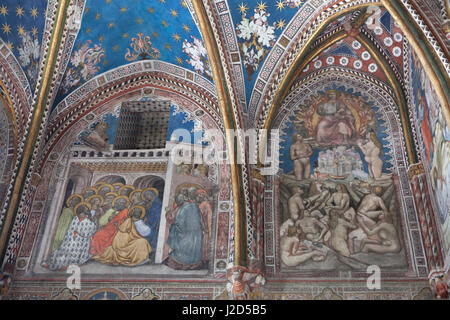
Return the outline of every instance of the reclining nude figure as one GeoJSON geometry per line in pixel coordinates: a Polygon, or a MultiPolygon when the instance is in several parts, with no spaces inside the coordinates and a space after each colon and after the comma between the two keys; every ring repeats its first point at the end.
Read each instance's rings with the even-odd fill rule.
{"type": "Polygon", "coordinates": [[[362,240],[362,247],[361,251],[365,253],[371,252],[384,254],[385,253],[398,253],[401,249],[400,241],[399,240],[396,229],[392,223],[392,218],[390,214],[388,215],[382,214],[377,224],[371,229],[368,228],[364,222],[361,223],[361,227],[364,231],[369,236],[377,235],[380,240],[375,240],[370,238],[366,238],[362,240]]]}
{"type": "Polygon", "coordinates": [[[288,233],[281,237],[281,259],[283,263],[289,267],[294,267],[310,259],[314,261],[323,261],[328,253],[324,250],[320,250],[312,245],[309,246],[299,239],[303,235],[300,227],[291,226],[288,229],[288,233]]]}
{"type": "Polygon", "coordinates": [[[363,223],[368,229],[373,229],[376,225],[378,220],[381,215],[388,215],[389,212],[383,200],[380,196],[382,191],[382,187],[372,187],[371,193],[365,196],[361,202],[357,210],[356,220],[359,228],[353,231],[349,234],[348,245],[352,254],[358,252],[362,249],[362,239],[369,238],[373,240],[381,240],[377,234],[369,235],[366,233],[362,227],[363,223]]]}

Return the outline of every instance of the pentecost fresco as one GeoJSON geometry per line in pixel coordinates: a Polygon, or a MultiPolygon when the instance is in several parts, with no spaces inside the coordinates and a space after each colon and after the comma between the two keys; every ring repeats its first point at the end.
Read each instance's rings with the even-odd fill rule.
{"type": "Polygon", "coordinates": [[[386,130],[382,121],[377,119],[376,106],[366,101],[362,96],[343,90],[327,89],[316,94],[299,106],[294,117],[289,118],[282,137],[283,141],[280,152],[283,172],[280,178],[279,196],[280,242],[282,269],[286,271],[294,270],[352,270],[364,269],[373,264],[390,268],[403,268],[406,264],[401,234],[400,215],[394,183],[395,176],[390,170],[390,156],[386,154],[388,144],[386,130]]]}
{"type": "MultiPolygon", "coordinates": [[[[166,214],[162,216],[162,193],[164,189],[164,182],[156,177],[148,176],[143,179],[137,179],[134,185],[126,185],[119,176],[109,176],[84,189],[77,193],[72,193],[65,201],[53,238],[51,253],[43,266],[53,271],[65,270],[72,264],[83,265],[92,261],[111,266],[125,266],[132,267],[155,263],[155,254],[158,244],[161,218],[165,219],[167,229],[164,246],[168,253],[162,263],[175,270],[195,270],[208,268],[213,212],[212,206],[215,190],[196,184],[183,183],[176,188],[174,196],[166,210],[166,214]]],[[[72,187],[68,186],[68,193],[72,187]]]]}

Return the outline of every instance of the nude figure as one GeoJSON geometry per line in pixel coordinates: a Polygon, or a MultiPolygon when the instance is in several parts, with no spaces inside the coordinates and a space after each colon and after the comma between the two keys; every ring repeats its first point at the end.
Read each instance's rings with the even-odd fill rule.
{"type": "Polygon", "coordinates": [[[401,249],[400,241],[399,240],[396,229],[392,223],[392,218],[390,214],[388,215],[383,214],[379,217],[380,219],[373,229],[369,229],[363,221],[361,224],[362,229],[370,236],[377,235],[380,240],[375,240],[368,238],[362,240],[362,247],[361,251],[366,253],[369,252],[382,253],[380,254],[389,253],[398,253],[401,249]]]}
{"type": "MultiPolygon", "coordinates": [[[[306,239],[311,241],[315,243],[320,242],[329,229],[327,225],[322,222],[315,216],[313,217],[309,210],[304,210],[304,217],[296,222],[296,226],[300,226],[303,232],[306,239]]],[[[318,212],[317,210],[313,212],[318,212]]],[[[319,214],[321,217],[320,211],[319,214]]]]}
{"type": "Polygon", "coordinates": [[[358,208],[356,217],[357,223],[360,228],[351,232],[349,235],[348,245],[352,253],[359,252],[358,248],[361,249],[363,239],[369,238],[379,241],[378,234],[370,235],[370,236],[366,233],[362,227],[362,223],[370,229],[373,229],[376,225],[379,218],[382,214],[386,215],[390,213],[389,212],[380,196],[382,192],[382,187],[371,187],[371,193],[365,196],[361,202],[358,208]]]}
{"type": "Polygon", "coordinates": [[[343,213],[343,218],[339,217],[335,213],[333,218],[336,222],[329,224],[335,224],[331,230],[330,246],[340,254],[347,257],[351,254],[347,244],[349,229],[356,229],[357,227],[352,221],[354,217],[349,210],[343,213]]]}
{"type": "Polygon", "coordinates": [[[282,225],[280,227],[280,237],[281,237],[285,236],[288,232],[288,229],[293,226],[295,226],[295,222],[290,218],[283,222],[282,225]]]}
{"type": "Polygon", "coordinates": [[[325,208],[328,213],[331,210],[333,210],[339,214],[342,214],[347,211],[350,207],[350,197],[346,188],[344,184],[339,184],[337,187],[336,192],[331,195],[331,196],[326,203],[326,207],[325,208]]]}
{"type": "Polygon", "coordinates": [[[303,143],[303,137],[299,134],[294,134],[292,138],[293,142],[290,148],[290,157],[294,164],[294,175],[297,180],[309,179],[311,174],[310,169],[310,157],[313,153],[311,146],[307,143],[303,143]]]}
{"type": "Polygon", "coordinates": [[[291,226],[286,234],[280,239],[281,255],[281,259],[283,263],[289,267],[294,267],[310,259],[314,261],[322,261],[326,258],[327,251],[319,250],[313,246],[307,246],[304,242],[299,239],[302,233],[301,229],[291,226]]]}
{"type": "Polygon", "coordinates": [[[384,201],[380,196],[382,193],[382,188],[377,186],[371,188],[371,193],[365,196],[361,202],[357,210],[358,214],[357,219],[358,223],[365,222],[370,229],[376,224],[375,221],[381,214],[388,214],[389,212],[385,205],[384,201]]]}
{"type": "Polygon", "coordinates": [[[368,135],[369,137],[364,145],[362,141],[358,142],[359,147],[363,153],[366,161],[368,165],[369,174],[371,178],[376,179],[381,177],[382,173],[382,169],[383,163],[379,156],[382,149],[382,145],[377,138],[376,133],[372,131],[368,135]]]}
{"type": "Polygon", "coordinates": [[[321,189],[323,188],[321,183],[316,183],[316,187],[319,193],[315,195],[308,198],[307,199],[311,205],[310,210],[319,210],[325,207],[326,203],[329,199],[331,195],[329,191],[326,189],[321,189]]]}
{"type": "Polygon", "coordinates": [[[303,191],[300,187],[293,187],[292,190],[293,191],[293,195],[289,198],[288,203],[288,207],[291,219],[295,221],[303,217],[303,212],[305,208],[303,203],[303,199],[302,196],[304,192],[303,191]]]}

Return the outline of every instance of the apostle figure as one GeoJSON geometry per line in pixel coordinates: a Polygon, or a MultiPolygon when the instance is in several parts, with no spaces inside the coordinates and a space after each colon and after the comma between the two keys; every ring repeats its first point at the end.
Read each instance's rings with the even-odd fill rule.
{"type": "Polygon", "coordinates": [[[135,187],[131,185],[124,185],[119,189],[118,194],[121,196],[125,196],[129,197],[132,191],[135,190],[135,187]]]}
{"type": "MultiPolygon", "coordinates": [[[[154,188],[146,188],[141,192],[141,197],[144,202],[144,206],[146,209],[144,221],[151,228],[151,232],[146,238],[150,244],[151,248],[156,248],[161,215],[162,204],[160,199],[158,190],[154,188]]],[[[151,259],[155,256],[153,252],[150,257],[151,259]]]]}
{"type": "Polygon", "coordinates": [[[163,263],[174,269],[183,270],[192,270],[201,268],[202,264],[203,252],[202,246],[203,242],[202,217],[197,204],[190,201],[193,200],[180,193],[176,198],[178,210],[175,217],[167,217],[170,228],[167,243],[172,249],[168,257],[163,263]]]}
{"type": "Polygon", "coordinates": [[[110,201],[111,201],[111,205],[99,219],[99,227],[101,228],[107,224],[120,212],[126,208],[128,201],[129,200],[125,197],[120,197],[115,193],[108,193],[106,196],[105,202],[110,201]],[[113,198],[114,199],[110,200],[112,196],[113,198]]]}
{"type": "Polygon", "coordinates": [[[333,90],[329,90],[326,94],[326,101],[319,104],[317,112],[323,117],[316,127],[316,142],[320,145],[338,145],[347,144],[352,136],[355,129],[353,123],[354,119],[353,116],[344,103],[337,99],[337,91],[333,90]]]}
{"type": "Polygon", "coordinates": [[[46,264],[47,267],[51,270],[64,270],[69,266],[73,264],[81,265],[87,262],[90,258],[89,249],[91,241],[91,238],[94,234],[96,230],[96,224],[89,218],[91,208],[89,203],[82,202],[77,205],[74,210],[76,215],[73,219],[71,224],[59,248],[51,254],[46,264]]]}
{"type": "Polygon", "coordinates": [[[85,202],[86,201],[92,196],[97,194],[97,189],[96,189],[92,187],[87,187],[82,191],[82,195],[85,202]]]}
{"type": "Polygon", "coordinates": [[[140,189],[135,189],[130,193],[129,198],[131,205],[136,205],[142,201],[142,190],[140,189]]]}
{"type": "MultiPolygon", "coordinates": [[[[129,201],[127,197],[123,196],[120,196],[115,199],[113,203],[113,208],[118,201],[123,202],[124,208],[115,216],[101,229],[93,236],[90,253],[95,256],[99,256],[103,254],[107,247],[111,246],[111,245],[120,225],[127,219],[128,215],[128,209],[129,201]]],[[[121,209],[123,206],[120,206],[121,209]]]]}
{"type": "Polygon", "coordinates": [[[120,225],[111,245],[104,251],[102,255],[93,257],[95,260],[105,264],[117,265],[136,266],[142,264],[147,261],[152,248],[144,237],[150,233],[150,228],[143,223],[143,219],[145,214],[145,208],[141,206],[134,206],[129,210],[129,214],[122,224],[120,225]]]}
{"type": "Polygon", "coordinates": [[[73,194],[67,199],[66,203],[67,207],[64,208],[58,222],[57,230],[54,239],[52,251],[58,249],[62,242],[66,233],[70,226],[72,221],[75,216],[74,210],[75,206],[84,201],[83,200],[82,196],[78,194],[73,194]]]}
{"type": "Polygon", "coordinates": [[[105,194],[104,199],[103,206],[102,204],[102,209],[105,214],[112,208],[112,204],[114,200],[118,195],[117,194],[113,192],[108,192],[110,193],[105,194]]]}
{"type": "Polygon", "coordinates": [[[121,189],[124,185],[124,184],[120,182],[115,182],[117,183],[113,183],[112,186],[114,187],[114,191],[112,191],[116,193],[119,194],[120,187],[121,189]]]}
{"type": "Polygon", "coordinates": [[[102,196],[103,197],[105,197],[106,194],[114,191],[114,187],[110,184],[103,183],[103,184],[96,187],[98,191],[98,194],[102,196]]]}
{"type": "Polygon", "coordinates": [[[90,197],[89,197],[87,201],[85,201],[91,205],[91,219],[94,221],[98,221],[98,220],[103,214],[104,213],[102,207],[104,200],[102,196],[100,195],[94,195],[90,197]]]}

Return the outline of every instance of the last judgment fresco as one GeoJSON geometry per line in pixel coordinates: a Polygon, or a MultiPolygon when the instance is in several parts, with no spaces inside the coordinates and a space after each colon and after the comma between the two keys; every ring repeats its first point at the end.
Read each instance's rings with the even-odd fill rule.
{"type": "Polygon", "coordinates": [[[406,266],[401,230],[401,220],[395,188],[395,176],[391,171],[390,157],[387,153],[388,147],[387,133],[383,121],[377,118],[377,106],[368,102],[359,94],[341,88],[321,90],[302,103],[288,120],[282,132],[282,143],[280,153],[281,166],[284,172],[280,175],[279,203],[281,267],[283,271],[312,270],[351,270],[366,269],[368,265],[376,264],[385,268],[401,268],[406,266]]]}

